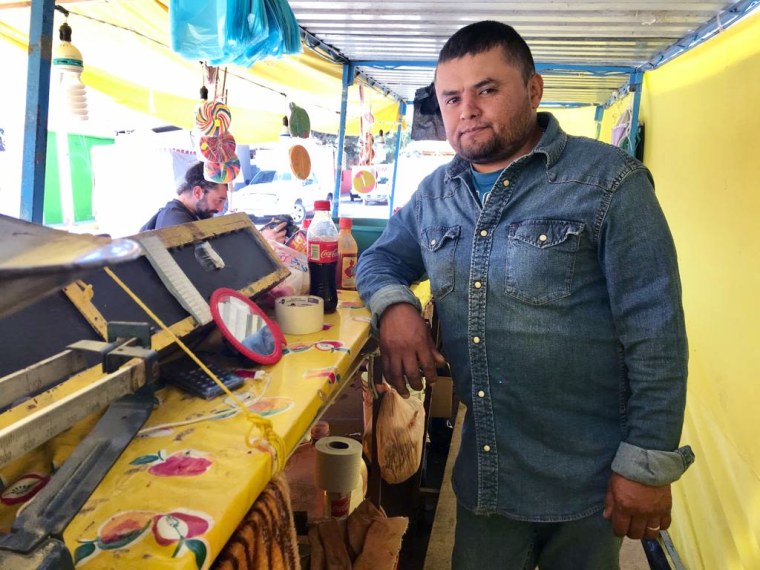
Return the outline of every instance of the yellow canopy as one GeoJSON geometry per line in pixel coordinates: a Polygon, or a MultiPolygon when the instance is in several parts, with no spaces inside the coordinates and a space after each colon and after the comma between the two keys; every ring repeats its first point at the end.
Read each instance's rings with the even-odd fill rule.
{"type": "MultiPolygon", "coordinates": [[[[113,0],[109,2],[88,2],[70,3],[68,22],[73,30],[72,42],[83,54],[85,69],[81,79],[88,87],[103,93],[122,105],[155,117],[166,123],[189,129],[194,127],[194,113],[203,79],[200,62],[184,60],[170,49],[169,18],[166,3],[155,0],[113,0]]],[[[224,84],[232,114],[231,130],[240,144],[253,144],[277,140],[283,116],[289,114],[288,103],[294,102],[309,112],[313,130],[336,134],[339,128],[342,81],[342,66],[332,62],[307,49],[303,54],[258,62],[248,69],[229,65],[224,84]]],[[[3,8],[0,12],[4,23],[0,23],[0,39],[27,50],[29,9],[3,8]]],[[[398,119],[398,103],[376,91],[365,88],[365,108],[373,113],[376,121],[375,128],[394,129],[398,119]]],[[[349,89],[346,134],[359,135],[362,108],[357,85],[349,89]]],[[[56,12],[55,34],[64,17],[56,12]]],[[[225,74],[220,69],[220,93],[225,74]]]]}

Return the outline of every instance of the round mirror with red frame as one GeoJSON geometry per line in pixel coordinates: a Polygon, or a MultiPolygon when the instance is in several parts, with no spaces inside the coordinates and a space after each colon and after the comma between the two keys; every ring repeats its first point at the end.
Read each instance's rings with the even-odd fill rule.
{"type": "Polygon", "coordinates": [[[273,364],[280,360],[283,347],[286,343],[284,336],[278,324],[270,319],[259,306],[250,299],[238,291],[227,288],[221,288],[213,291],[210,302],[210,308],[215,322],[223,336],[239,353],[252,361],[267,365],[273,364]]]}

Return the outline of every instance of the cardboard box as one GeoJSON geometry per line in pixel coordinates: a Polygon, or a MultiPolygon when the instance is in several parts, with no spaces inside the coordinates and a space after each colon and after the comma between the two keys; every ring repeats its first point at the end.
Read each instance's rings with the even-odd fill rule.
{"type": "Polygon", "coordinates": [[[432,386],[431,396],[430,415],[433,418],[450,418],[452,414],[453,386],[453,378],[445,376],[439,376],[437,381],[432,386]]]}

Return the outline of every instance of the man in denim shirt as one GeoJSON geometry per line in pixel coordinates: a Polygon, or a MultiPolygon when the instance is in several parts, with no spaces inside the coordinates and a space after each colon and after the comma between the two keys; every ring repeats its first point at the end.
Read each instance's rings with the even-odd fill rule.
{"type": "Polygon", "coordinates": [[[391,218],[383,234],[358,262],[357,287],[372,311],[387,379],[405,396],[408,387],[421,388],[421,374],[434,381],[436,364],[442,362],[408,285],[427,273],[442,324],[442,345],[451,366],[458,397],[467,407],[453,480],[458,502],[453,568],[549,568],[594,569],[617,568],[621,537],[651,538],[670,525],[671,485],[695,459],[688,445],[678,449],[685,403],[687,349],[676,253],[647,168],[618,149],[589,139],[567,136],[551,114],[536,112],[544,89],[527,45],[511,27],[495,22],[481,22],[463,28],[449,39],[439,55],[435,84],[448,139],[458,156],[423,180],[410,202],[391,218]]]}

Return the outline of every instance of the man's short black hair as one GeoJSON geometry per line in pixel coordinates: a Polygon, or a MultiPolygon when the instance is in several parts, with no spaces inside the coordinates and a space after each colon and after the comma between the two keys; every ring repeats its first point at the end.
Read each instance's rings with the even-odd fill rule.
{"type": "Polygon", "coordinates": [[[187,171],[183,182],[177,189],[177,195],[192,191],[195,186],[199,186],[203,189],[205,193],[215,189],[217,185],[216,183],[207,181],[204,176],[204,166],[203,162],[198,162],[187,171]]]}
{"type": "Polygon", "coordinates": [[[438,59],[438,64],[451,60],[456,59],[469,55],[476,55],[490,50],[498,46],[502,47],[506,60],[519,66],[526,84],[536,71],[534,61],[529,47],[522,37],[510,26],[500,22],[487,20],[468,25],[462,28],[449,38],[441,50],[438,59]]]}

